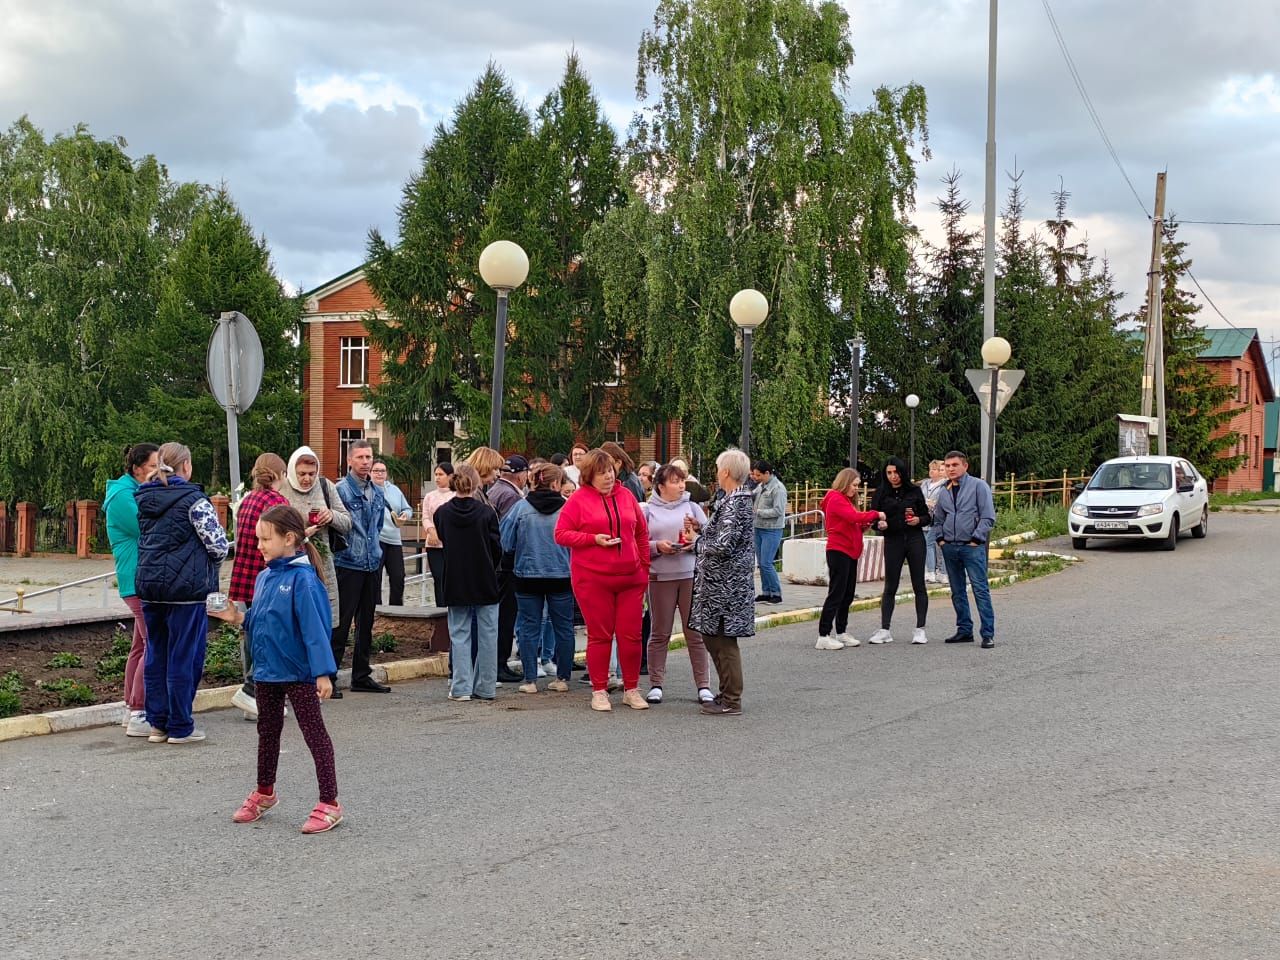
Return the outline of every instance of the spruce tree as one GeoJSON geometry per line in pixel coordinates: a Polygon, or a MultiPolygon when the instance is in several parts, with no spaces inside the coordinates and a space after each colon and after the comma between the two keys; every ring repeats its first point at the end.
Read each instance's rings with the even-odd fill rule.
{"type": "MultiPolygon", "coordinates": [[[[389,429],[403,437],[409,457],[421,463],[431,459],[437,439],[453,440],[455,419],[461,421],[473,444],[487,441],[488,406],[479,402],[492,388],[494,295],[478,274],[478,258],[491,233],[489,201],[507,175],[524,176],[511,165],[512,152],[529,135],[529,118],[502,72],[491,63],[466,97],[458,104],[449,122],[438,125],[422,159],[421,170],[406,183],[398,210],[399,240],[393,243],[376,230],[370,232],[366,273],[370,286],[385,308],[365,316],[369,336],[383,357],[377,381],[365,394],[389,429]]],[[[518,327],[530,290],[527,285],[510,297],[510,322],[518,327]]]]}

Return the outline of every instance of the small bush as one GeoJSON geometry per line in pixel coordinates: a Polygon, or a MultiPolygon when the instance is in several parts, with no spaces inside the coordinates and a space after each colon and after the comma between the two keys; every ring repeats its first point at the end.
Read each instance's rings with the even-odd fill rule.
{"type": "Polygon", "coordinates": [[[398,643],[394,635],[388,631],[374,637],[372,643],[372,652],[377,653],[392,652],[397,649],[398,643]]]}
{"type": "Polygon", "coordinates": [[[68,652],[58,652],[46,664],[46,668],[51,669],[72,669],[81,668],[83,664],[82,658],[76,654],[68,652]]]}
{"type": "Polygon", "coordinates": [[[132,633],[118,628],[112,638],[110,648],[97,662],[95,666],[96,676],[101,680],[107,681],[123,679],[132,642],[132,633]]]}
{"type": "Polygon", "coordinates": [[[0,691],[15,694],[22,692],[25,688],[22,678],[16,671],[10,671],[0,676],[0,691]]]}
{"type": "Polygon", "coordinates": [[[64,677],[39,684],[42,688],[58,695],[61,706],[70,706],[92,704],[95,699],[94,693],[88,686],[73,679],[64,677]]]}
{"type": "Polygon", "coordinates": [[[1060,505],[1036,507],[1021,507],[1011,510],[1007,508],[1001,509],[997,503],[997,519],[991,538],[996,539],[1032,530],[1036,532],[1040,539],[1056,536],[1066,535],[1067,530],[1067,510],[1060,505]]]}
{"type": "Polygon", "coordinates": [[[239,629],[228,624],[224,624],[208,638],[204,670],[206,677],[212,681],[236,682],[243,679],[243,668],[240,648],[241,634],[239,629]]]}
{"type": "Polygon", "coordinates": [[[17,693],[6,689],[0,689],[0,718],[12,716],[16,715],[21,712],[21,700],[17,693]]]}

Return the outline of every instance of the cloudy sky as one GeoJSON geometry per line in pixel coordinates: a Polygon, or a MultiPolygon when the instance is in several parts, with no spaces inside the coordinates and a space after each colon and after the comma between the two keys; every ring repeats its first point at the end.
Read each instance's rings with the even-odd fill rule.
{"type": "MultiPolygon", "coordinates": [[[[292,286],[308,289],[361,263],[370,226],[394,235],[395,209],[404,180],[417,168],[422,147],[491,58],[504,69],[531,109],[559,79],[567,50],[576,48],[617,128],[623,131],[634,109],[635,52],[640,34],[651,22],[654,0],[363,0],[111,0],[0,0],[0,118],[6,125],[24,113],[48,133],[84,122],[99,136],[123,135],[134,154],[155,153],[177,178],[227,183],[242,209],[271,245],[280,276],[292,286]]],[[[1280,166],[1280,5],[1271,0],[1178,0],[1049,0],[1075,63],[1142,203],[1151,208],[1156,171],[1168,169],[1168,210],[1185,220],[1280,221],[1280,194],[1272,175],[1280,166]]],[[[1151,233],[1139,202],[1107,153],[1072,83],[1041,1],[1006,2],[1001,9],[998,140],[1000,171],[1022,170],[1031,222],[1047,218],[1060,178],[1072,195],[1071,215],[1099,253],[1108,256],[1131,309],[1141,298],[1151,233]]],[[[846,0],[857,58],[848,95],[856,106],[877,86],[919,81],[929,93],[932,159],[921,167],[918,221],[927,234],[937,226],[933,202],[945,171],[959,169],[977,221],[981,214],[986,92],[987,0],[846,0]]],[[[1199,282],[1232,324],[1260,327],[1264,340],[1280,339],[1280,227],[1185,225],[1183,231],[1199,282]]],[[[1205,323],[1226,325],[1206,306],[1205,323]]]]}

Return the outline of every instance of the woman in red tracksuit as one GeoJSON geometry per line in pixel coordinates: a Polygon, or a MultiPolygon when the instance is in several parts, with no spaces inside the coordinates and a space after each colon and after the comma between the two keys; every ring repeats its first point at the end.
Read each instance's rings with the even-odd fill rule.
{"type": "Polygon", "coordinates": [[[818,650],[836,650],[859,645],[859,641],[847,632],[849,611],[856,589],[858,561],[863,551],[863,529],[883,518],[884,514],[873,511],[860,511],[854,506],[861,479],[856,469],[844,468],[837,475],[830,490],[821,503],[827,531],[828,594],[823,605],[819,623],[819,636],[815,645],[818,650]],[[836,637],[830,636],[833,625],[836,631],[836,637]]]}
{"type": "Polygon", "coordinates": [[[587,665],[593,688],[591,708],[598,711],[612,710],[607,690],[612,642],[616,635],[624,688],[623,702],[632,709],[643,710],[649,706],[638,689],[642,649],[642,606],[648,583],[650,557],[647,526],[638,500],[617,480],[613,460],[602,450],[594,449],[579,462],[580,485],[561,510],[555,531],[555,542],[570,549],[571,585],[587,627],[587,665]]]}

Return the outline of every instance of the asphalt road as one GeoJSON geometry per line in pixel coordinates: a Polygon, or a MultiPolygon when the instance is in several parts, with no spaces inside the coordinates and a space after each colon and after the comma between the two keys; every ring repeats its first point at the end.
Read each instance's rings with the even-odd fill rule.
{"type": "MultiPolygon", "coordinates": [[[[1273,960],[1280,952],[1280,779],[1277,775],[1280,667],[1272,577],[1280,517],[1215,515],[1208,541],[1183,540],[1174,554],[1127,545],[1088,550],[1086,562],[1055,576],[997,591],[998,648],[940,644],[951,623],[949,603],[934,603],[930,645],[910,647],[908,610],[898,612],[898,643],[829,653],[813,650],[813,624],[770,630],[745,644],[746,712],[741,718],[701,718],[690,698],[687,661],[677,657],[669,703],[644,713],[591,714],[583,692],[530,698],[506,691],[496,705],[449,704],[442,680],[399,685],[389,696],[357,695],[327,706],[348,820],[329,836],[303,837],[297,831],[315,796],[309,757],[291,721],[281,766],[281,804],[256,826],[234,826],[229,817],[254,781],[254,729],[231,710],[203,716],[210,740],[196,747],[153,746],[106,729],[0,744],[0,958],[32,958],[682,957],[713,958],[1168,958],[1273,960]]],[[[863,612],[852,623],[863,638],[877,625],[863,612]]]]}

